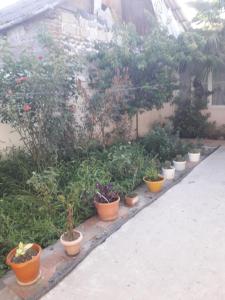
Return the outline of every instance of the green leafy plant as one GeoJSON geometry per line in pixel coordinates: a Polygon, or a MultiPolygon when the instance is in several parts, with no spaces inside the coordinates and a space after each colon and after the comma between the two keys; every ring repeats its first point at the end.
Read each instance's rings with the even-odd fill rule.
{"type": "Polygon", "coordinates": [[[10,194],[15,194],[26,193],[27,186],[26,181],[30,178],[35,167],[33,162],[30,156],[21,149],[12,148],[12,149],[0,157],[0,197],[10,194]]]}
{"type": "Polygon", "coordinates": [[[155,125],[148,135],[145,136],[141,141],[141,142],[145,148],[148,153],[153,156],[157,156],[160,161],[170,160],[179,153],[184,154],[188,153],[187,152],[187,145],[180,140],[178,132],[177,131],[174,135],[174,130],[170,123],[168,123],[163,127],[160,125],[155,125]]]}
{"type": "Polygon", "coordinates": [[[75,227],[74,220],[74,207],[79,205],[81,194],[81,188],[78,182],[73,182],[69,184],[65,190],[64,194],[62,194],[58,195],[58,199],[64,206],[66,210],[67,217],[66,228],[66,232],[64,236],[68,241],[72,241],[75,239],[75,235],[74,228],[75,227]]]}
{"type": "Polygon", "coordinates": [[[12,259],[13,262],[16,263],[23,263],[30,260],[35,256],[39,253],[38,252],[37,250],[33,248],[33,244],[29,243],[30,244],[25,244],[21,242],[20,242],[16,249],[16,251],[15,255],[12,259]]]}
{"type": "Polygon", "coordinates": [[[156,159],[151,159],[153,160],[150,160],[148,167],[145,172],[145,176],[147,180],[152,181],[157,181],[159,178],[158,168],[157,164],[156,159]]]}
{"type": "Polygon", "coordinates": [[[172,169],[173,167],[171,163],[171,161],[165,161],[163,164],[163,168],[166,169],[172,169]]]}
{"type": "Polygon", "coordinates": [[[185,157],[181,155],[177,155],[174,160],[177,162],[182,162],[186,161],[185,157]]]}
{"type": "Polygon", "coordinates": [[[188,152],[196,154],[198,153],[201,153],[201,149],[196,147],[194,147],[188,152]]]}
{"type": "Polygon", "coordinates": [[[25,244],[21,242],[20,242],[16,250],[15,258],[16,257],[17,257],[25,255],[27,251],[31,248],[32,248],[33,244],[25,244]]]}
{"type": "Polygon", "coordinates": [[[112,146],[108,152],[107,159],[107,165],[108,169],[111,174],[113,183],[115,187],[119,192],[123,194],[128,192],[134,189],[137,185],[141,183],[144,173],[145,163],[148,159],[144,149],[142,146],[136,143],[132,143],[128,144],[121,144],[112,146]]]}
{"type": "Polygon", "coordinates": [[[174,91],[177,87],[176,68],[177,65],[174,60],[175,44],[175,39],[159,26],[155,23],[150,33],[143,37],[138,34],[132,26],[123,26],[116,30],[113,41],[109,44],[99,43],[96,46],[96,52],[90,55],[89,60],[91,62],[90,73],[90,87],[94,89],[94,94],[90,103],[90,109],[92,120],[92,126],[96,122],[99,124],[104,145],[106,144],[105,137],[105,130],[111,123],[116,124],[120,123],[124,116],[132,116],[136,115],[136,130],[138,138],[138,113],[155,108],[160,109],[164,103],[172,100],[174,91]]]}
{"type": "Polygon", "coordinates": [[[54,199],[56,199],[57,194],[58,190],[58,174],[56,170],[52,168],[47,169],[49,170],[44,170],[42,174],[34,172],[31,178],[27,181],[27,183],[34,191],[43,203],[50,208],[54,199]]]}
{"type": "Polygon", "coordinates": [[[23,52],[18,59],[10,52],[10,48],[4,46],[1,53],[2,57],[2,63],[0,71],[0,92],[1,96],[0,103],[1,107],[0,114],[0,121],[11,125],[20,136],[26,150],[31,156],[33,161],[39,169],[57,161],[57,158],[66,156],[74,147],[76,141],[75,136],[76,129],[74,119],[74,104],[70,101],[77,98],[78,90],[76,83],[76,78],[78,70],[78,59],[74,56],[70,56],[55,42],[51,39],[42,37],[41,42],[45,52],[41,55],[36,55],[28,50],[23,52]]]}
{"type": "Polygon", "coordinates": [[[126,196],[130,198],[134,198],[138,196],[138,194],[133,192],[129,192],[131,193],[127,193],[126,196]]]}
{"type": "Polygon", "coordinates": [[[107,167],[107,164],[103,161],[99,159],[93,158],[95,157],[89,157],[91,158],[85,160],[81,163],[77,169],[76,175],[75,176],[76,180],[80,182],[80,184],[82,192],[82,198],[89,202],[92,201],[96,191],[96,182],[98,182],[102,184],[107,184],[111,179],[111,175],[107,167]]]}

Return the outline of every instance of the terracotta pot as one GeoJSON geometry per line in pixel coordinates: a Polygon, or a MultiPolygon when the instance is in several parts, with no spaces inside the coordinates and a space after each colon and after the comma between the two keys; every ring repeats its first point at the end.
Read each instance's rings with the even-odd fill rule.
{"type": "Polygon", "coordinates": [[[18,248],[14,248],[7,256],[6,260],[6,264],[10,266],[15,273],[18,284],[25,286],[28,285],[34,284],[40,277],[40,263],[41,247],[37,244],[33,244],[33,248],[38,251],[38,254],[28,261],[23,263],[16,263],[12,262],[13,257],[15,256],[16,250],[18,248]]]}
{"type": "Polygon", "coordinates": [[[95,201],[94,200],[95,205],[99,218],[103,221],[112,221],[118,218],[119,208],[120,197],[117,197],[119,198],[115,201],[110,203],[102,203],[95,201]]]}
{"type": "Polygon", "coordinates": [[[64,235],[64,234],[60,237],[60,241],[64,247],[65,251],[69,256],[73,256],[77,255],[80,251],[81,245],[82,239],[83,241],[83,237],[82,233],[76,230],[73,231],[76,232],[79,234],[79,238],[73,241],[67,241],[63,239],[64,235]]]}
{"type": "Polygon", "coordinates": [[[181,171],[185,170],[186,166],[186,161],[181,161],[183,162],[178,161],[180,162],[176,161],[173,161],[174,166],[176,170],[177,171],[181,171]]]}
{"type": "Polygon", "coordinates": [[[160,192],[163,186],[164,182],[164,177],[159,175],[159,180],[157,181],[152,181],[148,180],[145,176],[143,179],[147,186],[150,192],[155,193],[160,192]]]}
{"type": "Polygon", "coordinates": [[[165,179],[170,180],[174,179],[175,175],[175,167],[171,167],[173,168],[167,169],[163,168],[162,171],[163,171],[163,175],[165,179]]]}
{"type": "Polygon", "coordinates": [[[201,156],[200,152],[198,153],[188,153],[189,158],[190,162],[199,162],[200,158],[200,154],[201,156]]]}
{"type": "Polygon", "coordinates": [[[132,207],[136,205],[136,204],[139,200],[139,198],[137,194],[134,194],[134,196],[132,195],[126,195],[125,198],[125,202],[128,207],[132,207]]]}

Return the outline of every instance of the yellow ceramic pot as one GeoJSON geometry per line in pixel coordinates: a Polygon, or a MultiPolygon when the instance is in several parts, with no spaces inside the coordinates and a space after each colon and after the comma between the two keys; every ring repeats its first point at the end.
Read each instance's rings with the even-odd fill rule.
{"type": "Polygon", "coordinates": [[[150,192],[155,193],[160,192],[162,190],[164,182],[164,177],[160,175],[159,174],[159,179],[156,181],[152,181],[148,179],[146,178],[148,177],[144,177],[143,179],[147,186],[150,192]]]}

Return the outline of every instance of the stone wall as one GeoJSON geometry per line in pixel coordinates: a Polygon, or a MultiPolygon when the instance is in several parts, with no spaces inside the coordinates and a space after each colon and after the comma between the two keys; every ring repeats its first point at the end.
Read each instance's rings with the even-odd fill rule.
{"type": "MultiPolygon", "coordinates": [[[[38,41],[37,36],[43,32],[48,32],[56,38],[62,40],[70,46],[74,51],[82,53],[85,51],[91,51],[95,41],[109,41],[112,37],[112,32],[108,29],[107,25],[99,21],[96,16],[89,14],[74,7],[70,0],[65,7],[59,7],[55,9],[9,29],[5,34],[0,35],[0,38],[5,38],[8,42],[15,56],[18,56],[25,49],[29,49],[33,51],[39,56],[43,51],[38,41]]],[[[0,150],[16,145],[21,145],[19,137],[8,125],[0,124],[0,150]]],[[[81,0],[79,9],[84,5],[86,7],[90,2],[81,0]]]]}
{"type": "MultiPolygon", "coordinates": [[[[107,25],[105,21],[100,20],[94,15],[87,12],[93,9],[89,0],[69,0],[67,3],[21,24],[9,29],[5,35],[4,35],[14,51],[15,55],[19,55],[20,51],[27,48],[31,49],[39,55],[42,51],[41,47],[37,39],[37,35],[42,32],[49,32],[56,38],[64,40],[74,51],[82,53],[85,51],[92,51],[94,42],[101,41],[109,42],[112,37],[112,33],[107,25]]],[[[174,108],[169,105],[165,105],[164,108],[158,111],[156,110],[142,114],[139,118],[139,130],[140,135],[146,134],[154,122],[158,121],[162,122],[174,113],[174,108]]],[[[20,144],[19,138],[14,131],[14,134],[9,126],[3,125],[0,124],[0,150],[9,146],[20,144]]],[[[220,124],[224,123],[224,111],[213,109],[211,106],[209,110],[212,114],[211,119],[218,122],[220,124]]],[[[121,10],[121,0],[103,0],[106,4],[111,5],[117,16],[120,16],[121,10]]],[[[133,136],[135,136],[135,119],[133,122],[133,136]]]]}

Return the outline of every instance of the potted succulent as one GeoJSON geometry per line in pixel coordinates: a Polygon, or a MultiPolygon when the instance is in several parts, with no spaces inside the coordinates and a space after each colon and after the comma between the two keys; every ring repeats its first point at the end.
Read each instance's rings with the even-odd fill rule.
{"type": "Polygon", "coordinates": [[[154,160],[156,159],[152,159],[150,162],[149,166],[146,171],[145,176],[143,179],[147,186],[150,192],[154,192],[153,193],[161,191],[162,188],[164,183],[164,177],[160,175],[159,175],[156,161],[154,160]]]}
{"type": "Polygon", "coordinates": [[[139,200],[138,194],[136,193],[130,193],[126,195],[125,198],[125,203],[128,207],[132,207],[137,204],[137,203],[139,200]]]}
{"type": "Polygon", "coordinates": [[[184,157],[181,155],[177,155],[173,162],[174,166],[176,171],[181,171],[185,170],[186,166],[186,161],[185,157],[184,157]]]}
{"type": "Polygon", "coordinates": [[[40,278],[40,263],[41,247],[37,244],[25,244],[21,242],[20,242],[18,246],[11,251],[7,256],[6,260],[6,264],[10,266],[15,273],[18,284],[25,286],[33,284],[40,278]]]}
{"type": "Polygon", "coordinates": [[[173,166],[172,165],[170,161],[165,161],[165,163],[163,165],[162,169],[164,178],[169,180],[174,179],[175,175],[175,167],[173,166]]]}
{"type": "Polygon", "coordinates": [[[191,149],[188,153],[190,163],[191,162],[199,162],[201,154],[201,149],[199,148],[193,147],[195,148],[191,149]]]}
{"type": "Polygon", "coordinates": [[[74,256],[78,254],[80,252],[81,244],[83,237],[82,233],[79,231],[74,229],[74,205],[79,198],[80,196],[80,189],[77,183],[76,182],[68,185],[65,195],[59,195],[58,198],[65,206],[65,207],[67,214],[66,231],[61,235],[60,240],[60,241],[64,247],[66,253],[70,256],[74,256]]]}
{"type": "Polygon", "coordinates": [[[118,217],[120,197],[119,197],[118,193],[114,192],[113,189],[113,185],[110,183],[106,185],[103,185],[97,182],[96,187],[97,191],[95,196],[94,198],[94,202],[99,218],[103,221],[110,221],[114,220],[118,217]]]}

